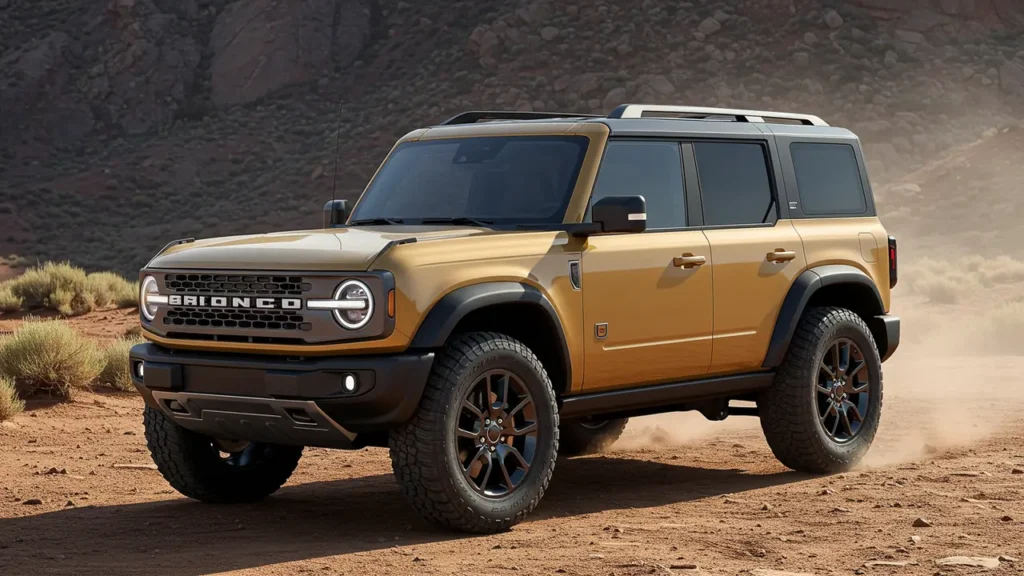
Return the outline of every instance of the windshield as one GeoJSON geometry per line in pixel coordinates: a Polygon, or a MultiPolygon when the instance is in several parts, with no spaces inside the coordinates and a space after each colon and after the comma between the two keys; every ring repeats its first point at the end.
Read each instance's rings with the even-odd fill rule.
{"type": "Polygon", "coordinates": [[[509,137],[480,137],[403,143],[393,152],[359,202],[349,222],[381,224],[394,223],[434,223],[438,220],[451,220],[458,224],[489,224],[558,223],[562,221],[590,141],[587,137],[539,136],[513,136],[509,137]]]}

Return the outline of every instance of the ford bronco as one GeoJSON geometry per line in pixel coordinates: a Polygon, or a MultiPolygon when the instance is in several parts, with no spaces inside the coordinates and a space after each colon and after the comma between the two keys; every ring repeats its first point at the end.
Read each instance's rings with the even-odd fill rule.
{"type": "Polygon", "coordinates": [[[630,416],[695,409],[714,421],[733,415],[759,416],[768,445],[784,466],[816,474],[848,469],[866,453],[878,428],[883,396],[882,364],[899,345],[900,321],[889,313],[890,290],[897,282],[897,248],[878,219],[858,137],[810,115],[695,107],[622,105],[606,116],[524,112],[465,112],[435,127],[414,130],[399,140],[352,208],[342,199],[327,203],[322,230],[171,242],[141,270],[140,315],[146,341],[131,350],[133,380],[145,399],[145,436],[155,464],[172,486],[186,496],[208,502],[248,502],[266,497],[286,483],[306,446],[346,449],[387,445],[401,491],[422,516],[451,529],[491,533],[517,524],[538,505],[552,476],[557,457],[594,452],[618,438],[630,416]]]}

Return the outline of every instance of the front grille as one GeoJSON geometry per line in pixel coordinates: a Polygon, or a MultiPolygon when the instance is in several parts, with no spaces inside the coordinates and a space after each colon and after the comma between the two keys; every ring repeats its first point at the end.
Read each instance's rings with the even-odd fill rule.
{"type": "Polygon", "coordinates": [[[189,326],[292,331],[312,331],[312,324],[306,321],[303,315],[298,313],[278,311],[210,308],[188,307],[175,307],[167,310],[164,316],[163,323],[169,326],[189,326]]]}
{"type": "Polygon", "coordinates": [[[175,293],[228,293],[238,295],[297,296],[311,290],[313,285],[299,276],[254,275],[206,274],[172,274],[164,275],[164,288],[175,293]]]}
{"type": "Polygon", "coordinates": [[[174,339],[183,339],[209,341],[260,344],[285,345],[300,345],[305,343],[304,339],[297,338],[252,336],[198,333],[168,332],[166,337],[174,339]]]}

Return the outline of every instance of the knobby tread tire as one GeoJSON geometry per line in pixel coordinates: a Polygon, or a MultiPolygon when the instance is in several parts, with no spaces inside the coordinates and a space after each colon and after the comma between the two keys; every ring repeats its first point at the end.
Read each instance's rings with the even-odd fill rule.
{"type": "Polygon", "coordinates": [[[810,473],[833,473],[848,470],[860,460],[869,448],[878,427],[882,405],[882,368],[877,346],[870,330],[862,318],[849,309],[834,307],[816,307],[806,311],[799,324],[772,386],[760,395],[758,402],[762,429],[773,453],[780,462],[794,470],[810,473]],[[856,438],[847,444],[836,444],[827,438],[817,421],[817,407],[814,390],[818,372],[819,357],[824,346],[837,336],[855,339],[864,357],[869,375],[874,371],[878,379],[872,378],[871,385],[878,393],[869,400],[877,403],[870,410],[856,438]]]}
{"type": "Polygon", "coordinates": [[[298,464],[303,447],[265,445],[263,457],[257,464],[236,468],[225,464],[211,448],[209,438],[179,426],[160,410],[146,406],[144,413],[145,437],[154,462],[162,475],[175,490],[189,498],[212,503],[243,503],[261,500],[278,490],[289,478],[298,464]]]}
{"type": "MultiPolygon", "coordinates": [[[[391,431],[389,445],[393,470],[402,493],[422,517],[445,528],[474,533],[494,533],[506,530],[524,519],[540,502],[553,474],[558,448],[558,414],[555,394],[546,370],[533,352],[521,342],[500,333],[474,332],[455,336],[436,359],[417,411],[408,423],[391,431]],[[463,402],[454,392],[479,358],[498,351],[506,351],[517,355],[529,365],[541,383],[544,394],[531,391],[535,404],[545,403],[552,418],[550,429],[553,445],[548,463],[534,462],[534,467],[543,465],[537,486],[524,505],[517,506],[510,515],[485,514],[473,507],[458,479],[448,473],[445,440],[446,415],[452,402],[463,402]]],[[[519,486],[517,491],[531,487],[519,486]]]]}
{"type": "Polygon", "coordinates": [[[606,425],[598,429],[593,429],[582,426],[580,420],[566,420],[562,422],[560,433],[560,451],[563,456],[576,456],[599,453],[613,444],[622,434],[628,422],[628,418],[616,418],[608,421],[606,425]]]}

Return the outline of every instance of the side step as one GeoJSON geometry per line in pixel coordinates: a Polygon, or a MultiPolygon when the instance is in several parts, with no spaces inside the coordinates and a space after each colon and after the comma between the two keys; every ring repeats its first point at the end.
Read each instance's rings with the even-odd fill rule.
{"type": "MultiPolygon", "coordinates": [[[[774,370],[749,374],[727,376],[663,384],[630,389],[574,395],[564,398],[559,415],[564,418],[576,418],[601,415],[627,416],[700,409],[706,401],[720,399],[725,401],[742,398],[770,387],[775,377],[774,370]]],[[[728,407],[728,414],[739,415],[756,415],[756,408],[740,407],[728,407]]]]}

